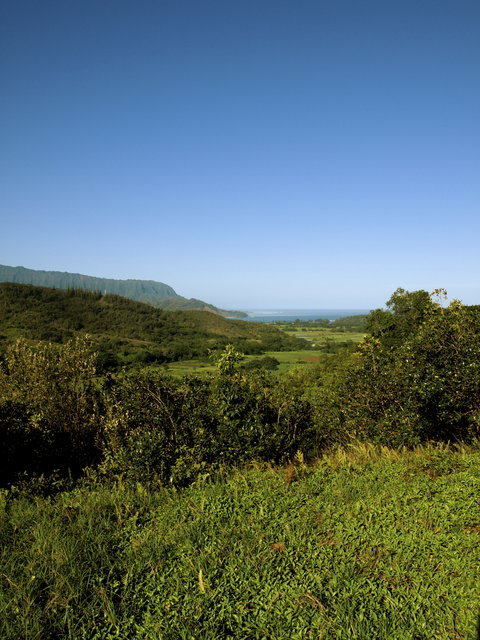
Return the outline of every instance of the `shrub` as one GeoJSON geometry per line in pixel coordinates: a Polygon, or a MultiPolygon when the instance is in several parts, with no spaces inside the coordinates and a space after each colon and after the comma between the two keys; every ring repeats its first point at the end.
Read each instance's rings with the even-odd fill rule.
{"type": "Polygon", "coordinates": [[[162,483],[187,484],[200,473],[225,465],[232,466],[256,460],[278,463],[288,460],[300,449],[310,446],[312,425],[311,408],[300,396],[286,393],[273,378],[263,374],[245,376],[231,367],[230,357],[219,361],[223,369],[218,375],[203,379],[189,377],[179,380],[146,370],[117,377],[109,390],[104,421],[102,444],[104,455],[103,471],[108,474],[119,473],[139,479],[158,478],[162,483]]]}
{"type": "Polygon", "coordinates": [[[421,441],[432,440],[448,441],[469,440],[478,436],[480,421],[480,339],[478,331],[478,311],[454,301],[446,308],[434,303],[423,313],[422,321],[413,332],[402,322],[402,335],[394,345],[390,336],[385,340],[381,337],[368,337],[360,344],[355,363],[341,380],[336,391],[338,425],[352,436],[392,445],[413,445],[421,441]]]}
{"type": "Polygon", "coordinates": [[[98,395],[93,382],[95,355],[90,353],[90,344],[87,338],[78,338],[63,345],[45,344],[35,347],[30,346],[23,340],[19,340],[7,348],[0,372],[0,444],[2,451],[8,453],[8,464],[4,461],[3,483],[22,472],[51,472],[54,468],[77,472],[96,459],[95,435],[98,413],[98,395]]]}

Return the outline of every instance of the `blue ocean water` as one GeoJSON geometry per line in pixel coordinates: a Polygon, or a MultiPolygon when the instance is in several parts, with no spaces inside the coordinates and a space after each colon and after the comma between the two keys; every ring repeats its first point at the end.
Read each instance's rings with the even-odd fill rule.
{"type": "Polygon", "coordinates": [[[243,319],[248,321],[263,322],[287,321],[304,320],[327,319],[332,321],[344,317],[354,315],[367,314],[371,310],[363,309],[272,309],[268,310],[255,310],[247,311],[248,317],[243,319]]]}

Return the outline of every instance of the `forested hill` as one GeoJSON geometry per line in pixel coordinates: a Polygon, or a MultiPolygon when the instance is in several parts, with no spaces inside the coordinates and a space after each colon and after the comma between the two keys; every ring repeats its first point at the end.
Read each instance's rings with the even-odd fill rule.
{"type": "Polygon", "coordinates": [[[0,265],[0,282],[10,282],[62,289],[77,289],[114,294],[134,300],[145,302],[158,308],[173,309],[201,309],[224,315],[235,315],[235,317],[241,317],[245,315],[240,312],[227,312],[201,300],[185,298],[177,294],[172,287],[164,283],[151,280],[137,280],[133,279],[123,280],[111,279],[66,272],[35,270],[25,268],[0,265]]]}
{"type": "Polygon", "coordinates": [[[115,295],[71,289],[66,291],[13,283],[0,283],[0,344],[4,346],[14,338],[21,337],[31,340],[45,340],[53,342],[64,342],[80,333],[86,333],[91,336],[102,356],[112,367],[137,362],[166,362],[205,356],[209,349],[221,348],[230,343],[244,353],[261,353],[266,350],[287,350],[307,347],[304,340],[289,337],[278,329],[262,324],[227,319],[215,314],[203,311],[165,311],[115,295]]]}
{"type": "Polygon", "coordinates": [[[168,298],[180,297],[173,288],[161,282],[138,280],[119,280],[88,276],[80,274],[55,271],[34,270],[21,267],[12,267],[0,265],[0,281],[63,289],[78,289],[111,293],[132,299],[147,302],[156,302],[168,298]]]}

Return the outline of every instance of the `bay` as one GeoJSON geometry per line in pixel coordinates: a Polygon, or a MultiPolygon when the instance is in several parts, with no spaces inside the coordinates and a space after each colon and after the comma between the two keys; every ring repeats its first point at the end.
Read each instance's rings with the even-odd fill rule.
{"type": "Polygon", "coordinates": [[[246,311],[248,317],[242,319],[246,321],[263,322],[292,322],[296,320],[305,321],[319,319],[327,319],[331,321],[344,317],[355,315],[368,314],[370,310],[366,309],[269,309],[265,310],[256,310],[246,311]]]}

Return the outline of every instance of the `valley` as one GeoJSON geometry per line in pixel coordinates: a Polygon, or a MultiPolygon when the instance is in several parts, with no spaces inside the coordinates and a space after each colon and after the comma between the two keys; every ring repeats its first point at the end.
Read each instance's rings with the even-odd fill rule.
{"type": "Polygon", "coordinates": [[[478,636],[479,501],[480,308],[455,302],[445,307],[425,291],[396,290],[384,308],[362,316],[272,323],[229,320],[207,311],[167,311],[111,294],[0,282],[0,588],[0,633],[4,640],[62,638],[139,640],[199,637],[266,640],[306,637],[343,640],[379,638],[445,640],[478,636]]]}

